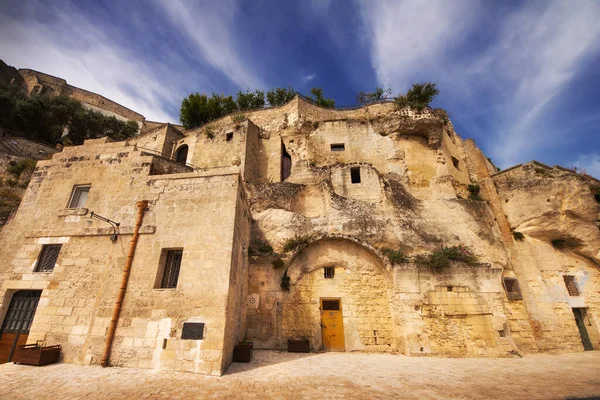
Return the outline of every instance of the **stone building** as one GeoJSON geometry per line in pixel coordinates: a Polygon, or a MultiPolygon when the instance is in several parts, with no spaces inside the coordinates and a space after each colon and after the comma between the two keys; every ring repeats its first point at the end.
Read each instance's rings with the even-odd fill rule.
{"type": "Polygon", "coordinates": [[[4,321],[0,338],[0,361],[7,361],[13,346],[22,343],[62,344],[64,362],[111,365],[222,374],[231,362],[234,345],[247,338],[256,348],[285,349],[289,339],[307,339],[313,351],[396,352],[409,355],[502,356],[522,352],[600,349],[600,231],[598,227],[600,182],[587,176],[533,162],[499,172],[471,141],[460,138],[443,112],[398,110],[390,102],[349,110],[323,109],[298,96],[283,106],[231,115],[187,131],[171,124],[155,124],[123,143],[98,138],[66,149],[39,163],[18,212],[0,234],[0,320],[4,321]],[[442,248],[471,249],[478,262],[455,261],[441,269],[422,260],[442,248]]]}

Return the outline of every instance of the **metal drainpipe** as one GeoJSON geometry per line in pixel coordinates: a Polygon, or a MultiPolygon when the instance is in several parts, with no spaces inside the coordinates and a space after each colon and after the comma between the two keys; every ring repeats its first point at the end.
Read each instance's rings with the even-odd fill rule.
{"type": "Polygon", "coordinates": [[[148,206],[148,201],[140,201],[136,203],[137,209],[137,217],[133,235],[130,244],[130,248],[128,253],[120,287],[112,318],[108,330],[104,353],[101,360],[102,367],[108,366],[113,341],[116,329],[127,287],[129,278],[134,255],[139,235],[139,231],[142,224],[144,213],[148,206]]]}

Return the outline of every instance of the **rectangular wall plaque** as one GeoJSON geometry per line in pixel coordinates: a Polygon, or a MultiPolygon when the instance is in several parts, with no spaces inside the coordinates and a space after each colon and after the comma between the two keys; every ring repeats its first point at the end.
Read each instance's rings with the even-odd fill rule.
{"type": "Polygon", "coordinates": [[[204,323],[188,322],[184,322],[183,326],[181,339],[199,340],[203,339],[204,323]]]}

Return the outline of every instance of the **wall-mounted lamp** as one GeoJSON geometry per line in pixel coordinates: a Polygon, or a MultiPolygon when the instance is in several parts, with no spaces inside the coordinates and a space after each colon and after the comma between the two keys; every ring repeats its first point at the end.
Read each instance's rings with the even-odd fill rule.
{"type": "Polygon", "coordinates": [[[110,237],[111,242],[112,241],[116,241],[117,239],[117,230],[116,228],[120,226],[120,222],[115,222],[111,220],[96,214],[92,211],[90,215],[90,218],[92,218],[100,220],[109,223],[113,228],[113,233],[110,237]]]}

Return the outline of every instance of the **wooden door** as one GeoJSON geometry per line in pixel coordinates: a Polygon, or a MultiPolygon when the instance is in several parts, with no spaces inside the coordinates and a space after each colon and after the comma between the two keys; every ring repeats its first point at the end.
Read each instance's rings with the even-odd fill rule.
{"type": "Polygon", "coordinates": [[[23,290],[15,293],[13,296],[0,331],[0,364],[11,361],[14,351],[17,347],[26,343],[30,329],[41,293],[41,291],[23,290]]]}
{"type": "Polygon", "coordinates": [[[576,323],[579,330],[583,346],[585,351],[593,350],[593,346],[590,340],[585,323],[585,314],[587,310],[584,308],[572,308],[575,317],[576,323]]]}
{"type": "Polygon", "coordinates": [[[326,351],[345,351],[345,345],[341,299],[331,299],[321,298],[321,321],[323,340],[323,346],[326,351]]]}

